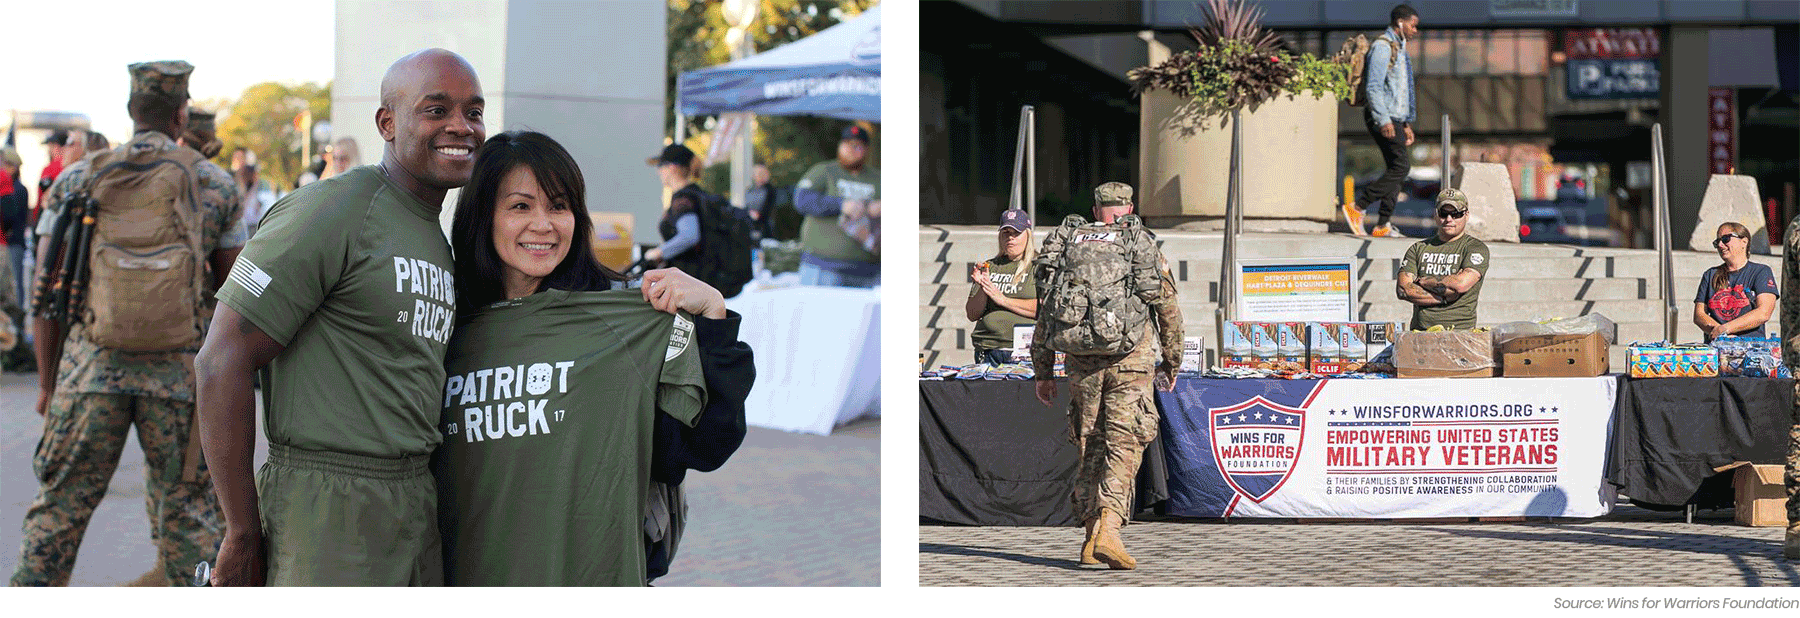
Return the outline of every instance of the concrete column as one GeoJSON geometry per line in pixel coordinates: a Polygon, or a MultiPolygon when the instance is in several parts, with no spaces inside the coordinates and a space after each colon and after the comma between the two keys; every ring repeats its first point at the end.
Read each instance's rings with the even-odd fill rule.
{"type": "MultiPolygon", "coordinates": [[[[421,48],[440,47],[462,54],[476,69],[486,101],[484,128],[489,136],[508,130],[530,129],[553,137],[571,153],[584,173],[589,211],[628,213],[634,217],[633,241],[655,243],[662,206],[659,181],[644,161],[662,149],[663,111],[672,103],[663,101],[666,37],[666,7],[659,3],[572,3],[543,0],[509,0],[505,2],[465,2],[449,0],[379,3],[339,0],[336,4],[336,65],[333,90],[333,138],[351,136],[358,141],[365,164],[380,162],[384,143],[374,126],[381,78],[392,61],[421,48]],[[650,50],[639,54],[620,54],[621,49],[650,50]]],[[[441,218],[447,231],[457,193],[449,194],[441,218]]]]}
{"type": "Polygon", "coordinates": [[[1708,165],[1707,109],[1709,80],[1709,27],[1671,26],[1661,56],[1662,94],[1660,118],[1667,132],[1665,148],[1671,240],[1676,242],[1692,233],[1698,223],[1700,206],[1711,174],[1708,165]]]}

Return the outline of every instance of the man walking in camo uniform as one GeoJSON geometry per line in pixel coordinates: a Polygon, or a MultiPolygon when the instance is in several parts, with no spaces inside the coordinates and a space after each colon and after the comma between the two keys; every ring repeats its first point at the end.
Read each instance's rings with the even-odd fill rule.
{"type": "MultiPolygon", "coordinates": [[[[34,316],[39,354],[40,395],[36,410],[45,420],[44,433],[32,462],[41,486],[25,517],[20,561],[10,581],[13,586],[67,585],[84,532],[113,475],[129,430],[135,426],[146,460],[151,535],[158,548],[161,582],[183,583],[197,562],[212,559],[222,535],[222,521],[210,476],[194,436],[194,374],[191,367],[201,341],[170,351],[130,352],[101,346],[89,337],[89,327],[77,318],[65,334],[59,321],[34,316]]],[[[116,150],[118,160],[142,163],[141,157],[156,151],[155,160],[180,160],[176,138],[184,133],[188,103],[187,82],[193,67],[182,60],[131,64],[132,88],[128,106],[136,134],[116,150]]],[[[206,281],[215,292],[246,240],[236,186],[222,168],[203,160],[193,165],[193,200],[183,207],[198,209],[203,252],[197,258],[208,261],[212,276],[206,281]]],[[[44,197],[45,208],[38,223],[38,269],[49,268],[56,259],[45,254],[58,219],[68,210],[71,194],[88,187],[93,157],[66,168],[44,197]]],[[[119,289],[118,294],[163,294],[167,291],[119,289]]]]}
{"type": "MultiPolygon", "coordinates": [[[[1787,525],[1783,553],[1789,561],[1800,561],[1800,382],[1796,382],[1795,390],[1796,398],[1792,414],[1785,471],[1787,525]]],[[[1788,224],[1783,263],[1784,286],[1800,286],[1800,216],[1788,224]]],[[[1800,294],[1790,293],[1780,298],[1781,324],[1790,329],[1800,325],[1800,294]]],[[[1790,330],[1784,342],[1782,353],[1784,360],[1790,369],[1800,376],[1800,333],[1790,330]]],[[[1792,290],[1800,288],[1788,287],[1792,290]]]]}
{"type": "MultiPolygon", "coordinates": [[[[1133,273],[1153,272],[1154,282],[1136,283],[1131,291],[1149,307],[1152,318],[1130,353],[1118,356],[1068,355],[1065,362],[1072,390],[1070,408],[1071,438],[1081,459],[1071,497],[1077,515],[1084,521],[1086,536],[1080,559],[1082,566],[1103,563],[1113,569],[1135,569],[1136,561],[1126,553],[1118,533],[1132,513],[1136,478],[1144,449],[1157,435],[1159,419],[1152,396],[1152,383],[1166,391],[1172,390],[1182,351],[1182,322],[1172,282],[1153,237],[1146,229],[1142,235],[1097,233],[1062,239],[1062,227],[1045,240],[1038,264],[1058,264],[1062,245],[1068,242],[1141,242],[1126,252],[1144,259],[1154,255],[1154,264],[1132,264],[1133,273]]],[[[1142,224],[1120,220],[1132,213],[1132,187],[1121,182],[1108,182],[1095,189],[1094,223],[1078,229],[1105,232],[1142,224]]],[[[1051,405],[1058,391],[1053,376],[1054,352],[1045,346],[1046,337],[1034,337],[1031,353],[1036,378],[1036,395],[1046,405],[1051,405]]],[[[1045,313],[1039,312],[1039,332],[1044,333],[1045,313]]],[[[1053,278],[1040,273],[1040,280],[1048,284],[1053,278]]],[[[1128,275],[1124,279],[1128,284],[1141,278],[1128,275]]],[[[1050,293],[1046,284],[1039,294],[1050,293]]]]}

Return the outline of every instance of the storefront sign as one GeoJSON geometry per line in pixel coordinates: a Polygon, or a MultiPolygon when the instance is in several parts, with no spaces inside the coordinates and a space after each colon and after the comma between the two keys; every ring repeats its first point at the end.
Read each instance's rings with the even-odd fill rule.
{"type": "Polygon", "coordinates": [[[1310,321],[1341,322],[1354,320],[1355,300],[1352,264],[1348,259],[1250,259],[1238,261],[1240,286],[1237,302],[1237,321],[1301,322],[1310,321]]]}
{"type": "Polygon", "coordinates": [[[1533,378],[1382,380],[1192,380],[1180,382],[1175,393],[1160,393],[1164,411],[1171,514],[1193,517],[1346,517],[1599,516],[1611,511],[1613,494],[1603,481],[1608,429],[1616,395],[1613,377],[1533,378]]]}
{"type": "Polygon", "coordinates": [[[1563,32],[1563,51],[1566,57],[1567,95],[1570,99],[1613,99],[1656,98],[1660,96],[1660,34],[1655,28],[1618,28],[1614,29],[1572,29],[1563,32]]]}
{"type": "Polygon", "coordinates": [[[1730,88],[1709,88],[1708,120],[1709,146],[1709,169],[1712,174],[1734,174],[1735,164],[1735,91],[1730,88]]]}
{"type": "Polygon", "coordinates": [[[1579,7],[1578,0],[1490,0],[1490,15],[1496,17],[1575,17],[1579,15],[1579,7]]]}

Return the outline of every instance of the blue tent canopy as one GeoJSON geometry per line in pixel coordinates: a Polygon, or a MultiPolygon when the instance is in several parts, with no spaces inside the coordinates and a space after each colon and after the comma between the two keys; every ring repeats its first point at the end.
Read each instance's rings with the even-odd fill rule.
{"type": "Polygon", "coordinates": [[[746,111],[760,115],[814,115],[849,120],[880,121],[880,6],[804,39],[731,63],[680,74],[679,81],[680,111],[687,115],[705,115],[746,111]]]}

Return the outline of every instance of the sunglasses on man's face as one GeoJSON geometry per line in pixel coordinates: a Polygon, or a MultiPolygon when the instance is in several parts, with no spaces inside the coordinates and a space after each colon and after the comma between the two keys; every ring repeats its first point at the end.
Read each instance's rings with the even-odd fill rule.
{"type": "Polygon", "coordinates": [[[1727,234],[1719,237],[1712,243],[1716,246],[1723,246],[1731,242],[1732,239],[1737,238],[1746,238],[1744,236],[1733,234],[1727,234]]]}
{"type": "Polygon", "coordinates": [[[1438,218],[1444,218],[1459,219],[1467,215],[1466,211],[1459,212],[1448,209],[1438,210],[1437,213],[1438,218]]]}

